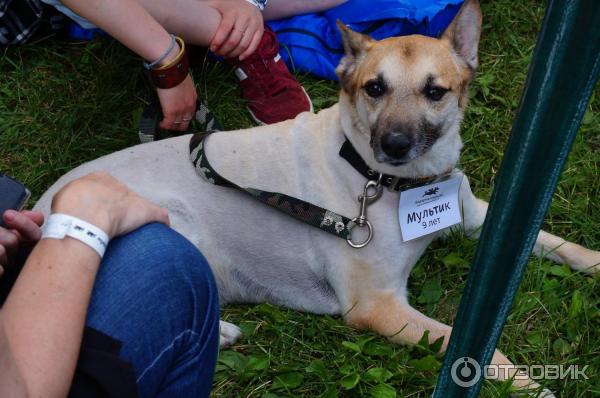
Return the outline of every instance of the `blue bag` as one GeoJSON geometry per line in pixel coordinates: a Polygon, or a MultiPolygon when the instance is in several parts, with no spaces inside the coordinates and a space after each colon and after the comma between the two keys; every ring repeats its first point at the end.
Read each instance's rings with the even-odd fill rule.
{"type": "Polygon", "coordinates": [[[439,36],[450,23],[460,8],[463,0],[349,0],[348,2],[322,13],[301,15],[268,23],[276,33],[281,47],[280,54],[291,70],[307,72],[322,78],[336,80],[335,69],[344,53],[340,34],[336,25],[336,19],[340,20],[354,30],[369,35],[378,40],[388,37],[413,34],[420,34],[435,37],[439,36]]]}

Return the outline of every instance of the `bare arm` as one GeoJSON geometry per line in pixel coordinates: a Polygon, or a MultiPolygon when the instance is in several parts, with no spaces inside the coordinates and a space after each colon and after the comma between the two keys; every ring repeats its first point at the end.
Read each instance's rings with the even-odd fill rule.
{"type": "Polygon", "coordinates": [[[0,345],[2,349],[0,356],[11,355],[1,362],[10,366],[8,370],[0,368],[0,396],[10,396],[12,391],[3,391],[5,384],[4,380],[11,372],[15,377],[11,384],[20,386],[19,391],[24,389],[32,396],[64,397],[68,393],[79,351],[86,312],[100,257],[88,246],[72,238],[61,240],[43,239],[33,251],[4,306],[0,313],[0,345]]]}
{"type": "MultiPolygon", "coordinates": [[[[98,254],[88,246],[77,240],[68,237],[62,240],[42,239],[34,249],[0,312],[0,397],[63,397],[67,395],[71,384],[80,347],[86,314],[94,281],[100,261],[98,254]]],[[[106,174],[92,174],[70,184],[57,193],[53,201],[52,212],[70,214],[100,227],[111,237],[123,234],[151,221],[169,222],[165,211],[147,202],[106,174]]]]}
{"type": "MultiPolygon", "coordinates": [[[[157,60],[169,46],[171,42],[171,38],[169,34],[144,8],[138,0],[62,0],[62,3],[76,13],[91,21],[141,57],[149,61],[157,60]]],[[[191,118],[195,111],[196,92],[190,75],[178,86],[168,89],[157,89],[163,113],[165,117],[161,124],[161,128],[172,130],[186,131],[189,123],[183,120],[191,118]]],[[[165,64],[176,57],[179,50],[176,46],[160,65],[165,64]]]]}

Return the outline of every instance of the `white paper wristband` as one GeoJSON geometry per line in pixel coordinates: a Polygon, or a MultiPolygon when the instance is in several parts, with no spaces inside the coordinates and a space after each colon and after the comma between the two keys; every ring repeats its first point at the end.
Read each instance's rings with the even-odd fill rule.
{"type": "Polygon", "coordinates": [[[73,216],[57,213],[51,214],[43,225],[42,238],[63,239],[67,236],[78,240],[86,244],[96,251],[102,259],[110,238],[107,234],[99,228],[87,222],[73,216]]]}

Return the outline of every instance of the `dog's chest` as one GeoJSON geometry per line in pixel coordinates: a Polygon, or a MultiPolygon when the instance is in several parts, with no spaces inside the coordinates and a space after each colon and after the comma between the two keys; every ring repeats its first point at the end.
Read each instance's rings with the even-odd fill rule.
{"type": "MultiPolygon", "coordinates": [[[[340,128],[335,110],[329,109],[315,115],[307,115],[294,121],[243,131],[218,133],[207,138],[204,144],[204,152],[212,167],[223,177],[241,187],[256,189],[265,192],[278,192],[327,209],[351,219],[359,215],[360,205],[358,199],[367,180],[338,155],[345,138],[340,128]]],[[[390,253],[397,251],[406,252],[401,240],[398,224],[398,204],[399,194],[386,190],[383,196],[367,210],[367,217],[372,217],[376,241],[382,242],[390,253]]],[[[352,257],[362,250],[350,248],[344,240],[341,245],[345,251],[350,250],[352,257]]],[[[268,217],[283,219],[290,216],[270,211],[268,217]]],[[[322,236],[322,232],[318,230],[309,232],[322,236]]],[[[329,263],[338,256],[337,249],[333,259],[326,259],[329,263]]],[[[314,246],[303,250],[314,250],[314,246]]],[[[417,243],[420,252],[421,243],[417,243]]],[[[325,253],[332,252],[324,248],[325,253]]],[[[410,247],[416,246],[411,242],[410,247]]],[[[288,220],[296,223],[300,221],[288,220]]]]}
{"type": "Polygon", "coordinates": [[[321,111],[318,115],[304,114],[292,121],[242,131],[222,132],[208,137],[204,144],[204,152],[213,169],[224,178],[244,188],[250,188],[258,191],[278,193],[307,202],[347,217],[352,218],[357,210],[356,199],[362,188],[365,179],[348,166],[338,153],[344,137],[340,129],[336,110],[331,108],[321,111]]]}

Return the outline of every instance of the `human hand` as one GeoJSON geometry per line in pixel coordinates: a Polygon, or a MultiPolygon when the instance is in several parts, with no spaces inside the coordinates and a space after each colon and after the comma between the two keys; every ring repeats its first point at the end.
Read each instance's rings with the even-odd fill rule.
{"type": "Polygon", "coordinates": [[[41,237],[41,231],[40,227],[44,220],[43,214],[39,212],[29,211],[6,210],[2,216],[6,228],[0,227],[0,277],[4,273],[5,269],[13,263],[16,255],[21,247],[35,244],[41,237]]]}
{"type": "Polygon", "coordinates": [[[169,218],[166,210],[150,202],[138,195],[106,172],[97,172],[89,174],[66,185],[54,196],[51,207],[52,213],[61,213],[77,217],[94,225],[103,230],[111,238],[125,234],[151,222],[160,222],[169,226],[169,218]]]}
{"type": "Polygon", "coordinates": [[[165,130],[186,131],[195,114],[197,94],[190,74],[177,86],[167,89],[163,89],[157,88],[157,93],[161,106],[163,115],[163,119],[160,123],[160,128],[165,130]]]}
{"type": "Polygon", "coordinates": [[[251,4],[245,0],[208,0],[208,4],[215,8],[221,13],[222,17],[221,21],[213,38],[210,45],[210,50],[215,53],[226,58],[233,58],[238,57],[240,61],[250,56],[256,49],[262,37],[264,28],[264,23],[261,11],[255,5],[251,4]]]}

